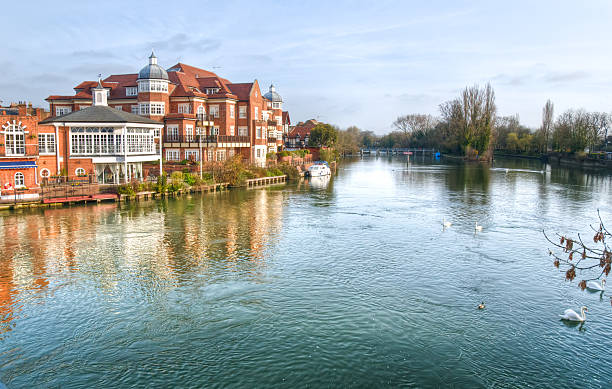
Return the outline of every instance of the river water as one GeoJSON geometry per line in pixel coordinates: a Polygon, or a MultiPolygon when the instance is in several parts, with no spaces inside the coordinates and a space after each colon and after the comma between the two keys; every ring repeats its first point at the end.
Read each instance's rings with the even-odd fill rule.
{"type": "Polygon", "coordinates": [[[612,310],[609,294],[584,293],[553,267],[542,231],[592,235],[589,225],[597,222],[597,209],[612,226],[612,180],[610,175],[547,167],[536,161],[497,160],[493,167],[438,162],[418,156],[410,164],[403,158],[368,158],[342,163],[331,181],[304,182],[265,188],[142,202],[0,213],[0,381],[10,388],[35,387],[433,387],[612,387],[612,310]],[[590,309],[584,326],[566,326],[557,316],[569,307],[578,310],[582,304],[590,309]],[[453,223],[450,228],[442,229],[443,218],[453,223]],[[475,233],[474,222],[483,226],[483,232],[475,233]],[[475,309],[484,300],[487,309],[475,309]]]}

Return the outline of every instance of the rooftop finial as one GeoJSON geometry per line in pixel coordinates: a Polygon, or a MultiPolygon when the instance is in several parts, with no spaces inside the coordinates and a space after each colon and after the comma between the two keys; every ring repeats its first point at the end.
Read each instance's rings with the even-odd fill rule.
{"type": "Polygon", "coordinates": [[[97,88],[103,88],[101,77],[103,75],[101,74],[102,73],[98,74],[98,83],[97,88]]]}
{"type": "Polygon", "coordinates": [[[152,52],[149,58],[149,64],[157,64],[157,57],[156,57],[154,52],[152,49],[152,52]]]}

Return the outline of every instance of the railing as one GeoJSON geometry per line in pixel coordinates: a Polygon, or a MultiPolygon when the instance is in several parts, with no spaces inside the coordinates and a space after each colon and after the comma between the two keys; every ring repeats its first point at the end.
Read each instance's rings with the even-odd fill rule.
{"type": "Polygon", "coordinates": [[[189,143],[198,144],[203,143],[201,144],[217,143],[217,135],[204,135],[188,136],[180,134],[164,134],[163,139],[163,143],[189,143]]]}
{"type": "Polygon", "coordinates": [[[248,136],[237,136],[219,135],[218,138],[218,142],[221,143],[249,143],[250,141],[250,137],[248,136]]]}
{"type": "Polygon", "coordinates": [[[268,137],[268,143],[276,143],[277,139],[278,138],[272,137],[268,137]]]}

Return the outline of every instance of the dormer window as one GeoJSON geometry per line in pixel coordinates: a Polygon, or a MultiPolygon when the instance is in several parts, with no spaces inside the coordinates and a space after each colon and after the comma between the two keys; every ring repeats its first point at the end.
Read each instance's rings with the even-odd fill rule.
{"type": "Polygon", "coordinates": [[[126,87],[126,96],[137,96],[138,92],[138,91],[137,87],[126,87]]]}

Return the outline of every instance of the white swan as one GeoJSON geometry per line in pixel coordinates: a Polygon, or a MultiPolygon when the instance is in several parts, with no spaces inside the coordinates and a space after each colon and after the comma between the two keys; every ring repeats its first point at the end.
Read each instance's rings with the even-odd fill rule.
{"type": "Polygon", "coordinates": [[[479,232],[482,231],[483,227],[480,225],[478,225],[478,222],[475,222],[475,231],[479,232]]]}
{"type": "Polygon", "coordinates": [[[447,228],[451,226],[453,224],[449,221],[446,221],[444,217],[443,219],[443,223],[442,223],[444,228],[447,228]]]}
{"type": "Polygon", "coordinates": [[[604,291],[605,289],[606,280],[604,278],[600,283],[596,281],[591,281],[587,282],[586,287],[587,289],[597,291],[604,291]]]}
{"type": "Polygon", "coordinates": [[[577,314],[574,310],[570,309],[565,310],[564,315],[560,315],[561,319],[564,320],[570,321],[583,322],[586,320],[586,316],[585,312],[589,312],[588,311],[587,307],[583,306],[581,308],[581,315],[577,314]]]}

